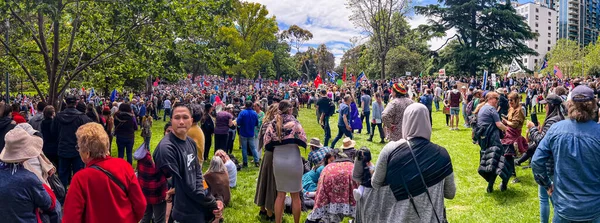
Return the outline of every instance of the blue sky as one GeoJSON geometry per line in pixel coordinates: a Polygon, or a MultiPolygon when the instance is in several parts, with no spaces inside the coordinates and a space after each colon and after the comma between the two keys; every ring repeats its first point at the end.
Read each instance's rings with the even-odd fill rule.
{"type": "MultiPolygon", "coordinates": [[[[351,48],[350,38],[358,38],[360,43],[367,40],[361,29],[356,27],[350,20],[351,10],[346,8],[346,4],[347,0],[247,0],[260,3],[266,6],[269,11],[270,15],[275,16],[282,31],[290,26],[295,24],[303,28],[311,31],[313,35],[313,39],[307,42],[301,50],[304,51],[309,47],[316,47],[321,44],[325,43],[336,58],[336,65],[338,64],[344,52],[351,48]]],[[[427,18],[423,16],[411,14],[409,17],[409,22],[412,27],[416,27],[427,22],[427,18]]],[[[438,49],[446,40],[446,38],[437,38],[429,41],[430,49],[438,49]]],[[[416,0],[411,4],[418,5],[436,4],[437,0],[416,0]]],[[[454,30],[447,31],[447,36],[451,36],[455,34],[454,30]]],[[[295,48],[292,53],[295,54],[295,48]]]]}

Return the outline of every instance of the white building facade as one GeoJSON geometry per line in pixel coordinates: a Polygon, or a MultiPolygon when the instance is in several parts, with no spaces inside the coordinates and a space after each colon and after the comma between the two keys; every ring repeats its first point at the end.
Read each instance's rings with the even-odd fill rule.
{"type": "Polygon", "coordinates": [[[519,5],[515,7],[517,13],[526,18],[525,21],[531,29],[531,31],[539,35],[536,39],[525,41],[526,45],[537,52],[538,56],[527,55],[522,57],[522,62],[525,67],[530,70],[537,71],[542,65],[544,56],[549,52],[556,43],[558,38],[557,26],[558,12],[539,3],[524,3],[526,4],[519,5]]]}

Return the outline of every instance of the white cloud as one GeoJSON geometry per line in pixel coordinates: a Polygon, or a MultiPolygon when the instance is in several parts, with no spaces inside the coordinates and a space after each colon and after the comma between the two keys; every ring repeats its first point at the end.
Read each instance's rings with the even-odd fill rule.
{"type": "MultiPolygon", "coordinates": [[[[347,0],[330,0],[326,1],[320,0],[247,0],[265,5],[269,11],[270,15],[276,16],[278,22],[290,26],[295,24],[310,31],[313,35],[313,39],[309,40],[300,50],[305,51],[310,46],[315,48],[322,44],[326,44],[336,58],[336,65],[339,65],[344,51],[349,49],[351,44],[350,39],[356,37],[360,37],[359,44],[366,42],[367,38],[361,34],[361,29],[355,27],[348,17],[353,13],[346,5],[347,0]]],[[[409,19],[409,23],[413,29],[419,25],[427,23],[427,18],[417,15],[409,19]]],[[[438,49],[446,40],[446,38],[439,38],[428,41],[431,49],[438,49]]],[[[446,36],[454,35],[455,31],[450,29],[446,36]]]]}
{"type": "MultiPolygon", "coordinates": [[[[436,50],[440,48],[446,41],[449,37],[453,36],[457,33],[455,29],[451,29],[447,31],[446,32],[446,36],[441,38],[434,38],[428,41],[429,47],[432,50],[436,50]]],[[[420,25],[426,25],[428,21],[429,18],[426,17],[421,15],[416,15],[409,19],[408,21],[411,28],[416,28],[420,25]]]]}

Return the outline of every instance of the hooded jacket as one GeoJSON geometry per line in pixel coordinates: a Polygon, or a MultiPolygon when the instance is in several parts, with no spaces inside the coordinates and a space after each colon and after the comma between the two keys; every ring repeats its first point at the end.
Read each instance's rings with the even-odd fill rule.
{"type": "Polygon", "coordinates": [[[134,134],[137,129],[137,125],[135,122],[134,116],[132,114],[125,112],[117,112],[114,116],[114,121],[115,131],[114,129],[115,136],[120,137],[128,138],[130,139],[134,139],[135,135],[134,134]]]}
{"type": "Polygon", "coordinates": [[[74,107],[70,107],[59,113],[57,115],[53,123],[53,132],[57,133],[58,137],[58,153],[59,157],[70,158],[77,157],[79,154],[76,149],[77,140],[75,133],[79,127],[89,122],[93,121],[83,113],[79,111],[74,107]]]}

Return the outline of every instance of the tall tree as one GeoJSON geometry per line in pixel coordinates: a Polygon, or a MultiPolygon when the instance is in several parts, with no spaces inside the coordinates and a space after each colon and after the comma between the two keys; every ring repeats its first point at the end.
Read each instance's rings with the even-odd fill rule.
{"type": "Polygon", "coordinates": [[[335,59],[334,55],[330,52],[325,44],[321,44],[317,49],[317,62],[316,60],[317,69],[320,73],[321,74],[323,79],[329,79],[329,77],[325,76],[327,71],[331,71],[334,69],[335,63],[335,59]]]}
{"type": "Polygon", "coordinates": [[[76,78],[80,77],[86,70],[104,62],[113,57],[120,55],[130,47],[139,43],[146,38],[144,29],[159,33],[161,38],[169,38],[169,16],[175,12],[170,1],[127,1],[123,0],[109,1],[86,1],[74,0],[32,1],[28,2],[9,0],[0,5],[0,11],[7,12],[0,15],[0,21],[9,20],[11,25],[11,31],[10,40],[0,37],[0,43],[6,48],[8,53],[27,77],[42,99],[48,99],[49,103],[58,105],[57,100],[76,78]],[[47,80],[48,90],[44,93],[40,87],[47,80]],[[36,71],[41,71],[42,75],[36,75],[36,71]]]}
{"type": "Polygon", "coordinates": [[[457,29],[457,34],[450,38],[457,38],[460,46],[453,52],[455,57],[464,59],[458,66],[459,70],[465,71],[472,76],[476,76],[477,70],[486,68],[493,70],[504,64],[510,63],[512,59],[527,55],[537,55],[536,51],[528,47],[523,42],[536,38],[537,34],[532,32],[529,26],[524,22],[524,18],[516,13],[515,9],[511,5],[511,1],[501,2],[497,0],[438,0],[439,4],[415,7],[418,13],[434,19],[428,20],[430,30],[441,33],[451,29],[457,29]]]}
{"type": "MultiPolygon", "coordinates": [[[[281,38],[289,41],[290,45],[294,47],[296,50],[296,54],[300,53],[301,51],[300,50],[304,43],[313,38],[313,34],[308,30],[302,28],[296,25],[291,25],[288,29],[283,31],[280,35],[281,38]]],[[[308,64],[308,60],[302,60],[306,63],[302,63],[301,66],[304,66],[303,70],[309,71],[308,64]]],[[[309,73],[304,73],[310,80],[309,73]]]]}
{"type": "MultiPolygon", "coordinates": [[[[353,12],[350,18],[356,26],[360,27],[367,33],[368,33],[376,48],[380,65],[380,67],[385,67],[387,52],[393,47],[396,33],[393,29],[394,25],[394,16],[403,16],[407,11],[407,1],[403,0],[348,0],[348,6],[353,12]]],[[[385,80],[385,69],[381,69],[380,78],[385,80]]]]}
{"type": "MultiPolygon", "coordinates": [[[[548,54],[548,67],[543,70],[542,69],[542,73],[548,73],[553,74],[554,66],[558,66],[565,75],[570,76],[577,75],[581,75],[581,64],[584,57],[584,53],[577,42],[572,40],[564,39],[559,39],[554,47],[548,54]]],[[[589,59],[590,63],[598,52],[593,52],[596,50],[591,49],[589,54],[585,57],[587,65],[589,59]]],[[[594,65],[594,63],[591,63],[588,65],[594,65]]]]}

